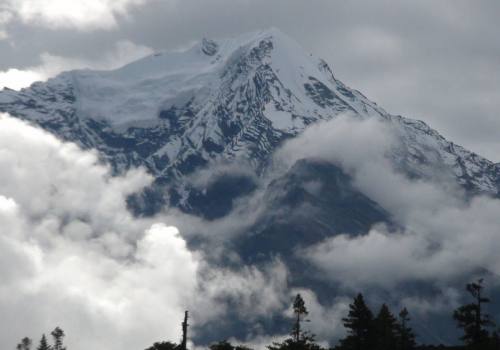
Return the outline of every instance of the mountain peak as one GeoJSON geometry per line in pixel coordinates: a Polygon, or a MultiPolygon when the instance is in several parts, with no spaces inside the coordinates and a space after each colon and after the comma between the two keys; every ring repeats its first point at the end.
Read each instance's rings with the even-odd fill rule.
{"type": "Polygon", "coordinates": [[[204,38],[202,39],[201,48],[202,52],[209,56],[214,56],[217,52],[219,47],[216,41],[210,39],[204,38]]]}
{"type": "Polygon", "coordinates": [[[298,43],[275,27],[224,39],[203,39],[186,51],[158,53],[144,58],[113,71],[77,71],[63,74],[49,82],[36,84],[20,93],[11,91],[0,92],[0,111],[5,111],[37,123],[87,147],[101,147],[121,170],[133,164],[145,165],[157,177],[172,178],[172,174],[186,174],[214,159],[230,159],[239,158],[250,160],[258,169],[285,139],[295,136],[317,121],[327,121],[345,113],[361,118],[375,118],[394,123],[400,131],[406,153],[402,150],[397,163],[404,163],[416,174],[427,173],[422,164],[446,161],[461,183],[471,183],[469,187],[492,193],[498,193],[498,166],[477,157],[470,157],[464,149],[450,146],[438,133],[433,131],[423,123],[392,116],[362,95],[335,79],[327,63],[304,51],[298,43]],[[129,154],[130,158],[113,159],[118,150],[129,154]],[[428,148],[437,148],[439,156],[434,158],[428,148]],[[484,169],[483,176],[477,177],[475,169],[484,169]]]}
{"type": "MultiPolygon", "coordinates": [[[[281,83],[272,90],[287,88],[281,95],[280,99],[293,94],[296,99],[304,101],[308,100],[304,87],[310,76],[328,85],[331,75],[319,62],[301,48],[299,44],[276,28],[263,30],[239,35],[232,38],[220,39],[204,38],[192,47],[184,51],[157,53],[146,57],[113,71],[77,71],[69,75],[69,83],[75,87],[79,116],[104,121],[116,130],[122,131],[132,127],[141,127],[161,122],[158,116],[163,110],[171,108],[179,108],[179,103],[186,103],[194,98],[200,107],[209,97],[207,93],[226,88],[226,83],[231,80],[243,87],[257,74],[263,74],[263,70],[268,71],[262,78],[275,80],[272,84],[281,83]]],[[[290,128],[301,128],[305,125],[296,118],[293,122],[279,115],[284,114],[272,111],[274,126],[284,131],[290,128]]],[[[312,107],[298,114],[302,116],[314,112],[312,107]]],[[[291,105],[291,101],[285,102],[280,103],[291,105]]],[[[54,81],[49,84],[54,87],[54,81]]]]}
{"type": "Polygon", "coordinates": [[[222,56],[230,56],[235,51],[242,48],[252,48],[258,46],[263,41],[268,41],[282,47],[294,48],[294,50],[302,50],[299,44],[293,39],[284,33],[279,29],[275,27],[271,27],[271,28],[244,33],[229,37],[217,38],[203,38],[196,46],[203,54],[210,56],[214,56],[216,53],[222,56]]]}

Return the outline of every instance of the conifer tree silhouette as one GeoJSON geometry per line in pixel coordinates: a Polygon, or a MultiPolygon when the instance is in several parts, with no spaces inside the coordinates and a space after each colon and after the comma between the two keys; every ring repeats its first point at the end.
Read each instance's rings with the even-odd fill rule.
{"type": "Polygon", "coordinates": [[[410,319],[408,310],[404,307],[399,314],[399,321],[397,329],[398,343],[398,350],[411,350],[415,349],[416,343],[415,339],[415,335],[413,331],[409,325],[410,319]]]}
{"type": "Polygon", "coordinates": [[[301,330],[301,326],[302,318],[303,317],[308,315],[308,312],[305,306],[305,303],[303,299],[300,294],[297,294],[293,304],[293,311],[295,315],[295,322],[292,331],[292,335],[295,342],[299,342],[303,334],[301,330]]]}
{"type": "Polygon", "coordinates": [[[49,345],[48,344],[45,334],[43,334],[38,347],[37,346],[37,350],[52,350],[52,347],[49,345]]]}
{"type": "Polygon", "coordinates": [[[461,306],[454,311],[453,317],[456,322],[458,327],[463,329],[464,334],[461,338],[465,344],[474,349],[484,348],[485,344],[489,339],[489,331],[485,328],[495,326],[489,315],[484,312],[483,308],[484,304],[489,303],[490,299],[483,296],[483,292],[484,288],[483,283],[483,279],[480,279],[475,282],[466,285],[466,289],[473,298],[474,302],[461,306]]]}
{"type": "Polygon", "coordinates": [[[347,317],[343,319],[344,327],[347,328],[348,333],[347,337],[341,340],[341,349],[350,350],[370,350],[374,348],[374,337],[373,333],[374,329],[374,325],[373,314],[365,302],[362,294],[360,293],[354,298],[353,302],[349,306],[349,312],[347,317]]]}
{"type": "Polygon", "coordinates": [[[273,342],[273,344],[267,346],[268,350],[323,350],[320,346],[314,342],[314,335],[302,330],[301,323],[303,319],[308,313],[305,303],[300,294],[297,294],[293,303],[294,321],[290,337],[281,342],[273,342]]]}
{"type": "Polygon", "coordinates": [[[374,321],[375,343],[376,344],[375,349],[380,350],[396,350],[397,346],[397,321],[393,314],[390,311],[387,305],[383,303],[378,314],[374,321]]]}

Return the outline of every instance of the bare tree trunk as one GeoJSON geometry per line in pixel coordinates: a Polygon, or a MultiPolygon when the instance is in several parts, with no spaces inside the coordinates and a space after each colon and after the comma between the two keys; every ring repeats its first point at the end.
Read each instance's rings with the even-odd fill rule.
{"type": "Polygon", "coordinates": [[[182,327],[182,335],[181,350],[187,350],[187,338],[188,320],[188,311],[185,311],[184,322],[183,320],[182,327]]]}

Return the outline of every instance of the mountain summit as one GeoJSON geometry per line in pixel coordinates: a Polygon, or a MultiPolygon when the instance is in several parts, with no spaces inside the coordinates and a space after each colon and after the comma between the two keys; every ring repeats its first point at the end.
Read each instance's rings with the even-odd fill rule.
{"type": "MultiPolygon", "coordinates": [[[[66,140],[75,142],[85,148],[95,148],[119,172],[134,166],[144,166],[157,178],[167,182],[179,179],[216,160],[244,159],[259,169],[283,141],[299,134],[309,125],[318,121],[331,119],[341,114],[349,114],[356,118],[377,118],[392,124],[399,132],[401,147],[393,159],[411,174],[429,177],[435,168],[445,166],[461,185],[475,193],[485,193],[497,196],[499,179],[498,166],[446,140],[422,122],[391,115],[357,91],[349,88],[335,78],[327,63],[307,53],[294,41],[275,28],[264,31],[251,33],[230,39],[216,40],[205,39],[186,51],[157,53],[113,71],[99,71],[83,70],[64,73],[49,81],[36,83],[20,92],[5,90],[0,93],[0,110],[34,123],[66,140]]],[[[186,196],[184,192],[180,201],[185,204],[186,196]]]]}
{"type": "MultiPolygon", "coordinates": [[[[410,179],[433,179],[437,174],[470,196],[480,194],[500,198],[500,166],[489,161],[447,140],[423,122],[390,114],[359,92],[348,87],[336,79],[327,63],[306,52],[294,41],[275,28],[228,39],[204,39],[186,51],[157,53],[112,71],[82,70],[67,72],[45,82],[38,82],[20,92],[6,89],[0,92],[0,111],[30,122],[67,141],[73,142],[85,149],[96,149],[103,160],[111,165],[117,174],[137,166],[145,167],[155,178],[154,185],[143,193],[132,196],[129,205],[138,215],[149,215],[165,208],[176,208],[207,223],[222,222],[238,207],[245,223],[229,227],[243,232],[227,244],[238,253],[238,262],[253,263],[272,259],[277,255],[287,262],[296,286],[306,286],[326,295],[333,287],[307,273],[307,269],[294,255],[298,248],[307,247],[340,233],[365,234],[376,223],[398,226],[390,212],[354,185],[346,169],[319,159],[300,159],[282,174],[272,173],[273,158],[286,141],[299,137],[312,126],[346,115],[355,120],[376,120],[390,127],[395,135],[397,146],[387,156],[392,166],[410,179]],[[246,197],[253,206],[241,205],[246,197]]],[[[219,229],[217,225],[207,225],[208,235],[217,236],[219,229]]]]}

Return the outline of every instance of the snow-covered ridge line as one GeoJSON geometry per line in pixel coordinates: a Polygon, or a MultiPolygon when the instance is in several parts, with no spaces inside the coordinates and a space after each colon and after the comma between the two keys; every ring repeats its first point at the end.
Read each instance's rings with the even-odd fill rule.
{"type": "Polygon", "coordinates": [[[299,134],[312,123],[333,118],[346,113],[358,118],[377,118],[393,125],[399,136],[401,146],[394,154],[394,163],[413,176],[432,176],[436,169],[445,169],[469,191],[499,196],[500,166],[448,141],[424,122],[391,115],[357,91],[350,88],[335,78],[327,63],[307,53],[294,41],[278,30],[274,29],[246,34],[236,38],[217,40],[205,39],[184,52],[157,53],[112,71],[81,70],[64,73],[44,83],[35,83],[31,87],[20,91],[6,90],[0,92],[0,110],[37,124],[64,139],[75,142],[85,148],[94,148],[119,171],[135,166],[144,166],[159,179],[169,182],[180,181],[195,170],[216,160],[244,159],[258,168],[264,165],[284,140],[299,134]]]}

